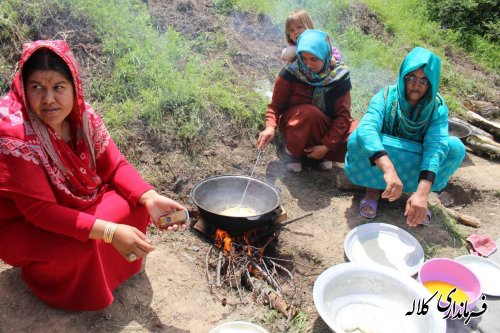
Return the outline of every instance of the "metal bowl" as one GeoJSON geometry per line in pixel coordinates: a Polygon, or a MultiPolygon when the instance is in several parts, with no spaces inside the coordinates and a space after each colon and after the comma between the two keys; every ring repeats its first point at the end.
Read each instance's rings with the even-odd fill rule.
{"type": "Polygon", "coordinates": [[[450,136],[454,136],[459,138],[463,140],[467,138],[472,133],[472,129],[466,125],[463,124],[453,120],[449,120],[448,123],[448,132],[450,136]]]}
{"type": "Polygon", "coordinates": [[[261,327],[255,324],[249,322],[241,321],[234,321],[232,322],[228,322],[220,325],[212,329],[209,333],[268,333],[268,331],[261,327]]]}
{"type": "Polygon", "coordinates": [[[332,267],[323,272],[317,279],[314,285],[313,292],[314,304],[324,322],[336,333],[353,332],[369,332],[442,333],[446,332],[446,322],[437,308],[437,302],[433,299],[427,303],[428,311],[425,316],[417,314],[417,305],[422,299],[429,300],[432,295],[425,287],[410,277],[393,269],[378,265],[355,263],[343,263],[332,267]],[[412,314],[406,315],[413,310],[412,314]]]}
{"type": "Polygon", "coordinates": [[[271,223],[273,218],[277,215],[279,206],[280,198],[278,189],[274,186],[264,181],[252,177],[233,175],[223,175],[207,178],[201,181],[194,186],[191,191],[191,198],[194,203],[205,220],[216,227],[231,233],[238,233],[257,228],[263,227],[271,223]],[[255,213],[250,216],[231,216],[220,214],[230,207],[240,207],[247,208],[255,213]]]}

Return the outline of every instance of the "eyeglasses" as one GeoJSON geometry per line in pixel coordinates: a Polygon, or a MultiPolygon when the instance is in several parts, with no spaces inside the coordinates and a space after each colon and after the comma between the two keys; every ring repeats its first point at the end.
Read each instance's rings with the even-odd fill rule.
{"type": "Polygon", "coordinates": [[[427,78],[419,78],[413,75],[406,75],[405,78],[406,81],[415,84],[418,82],[420,86],[427,86],[431,84],[427,78]]]}

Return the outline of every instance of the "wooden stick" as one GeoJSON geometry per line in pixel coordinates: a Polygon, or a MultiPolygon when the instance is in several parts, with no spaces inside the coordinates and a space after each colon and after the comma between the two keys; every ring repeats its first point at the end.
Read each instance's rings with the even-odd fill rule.
{"type": "Polygon", "coordinates": [[[471,226],[476,228],[480,227],[481,223],[479,219],[475,217],[461,213],[445,207],[445,211],[452,217],[458,221],[460,223],[464,225],[471,226]]]}
{"type": "Polygon", "coordinates": [[[308,212],[310,213],[307,213],[295,218],[291,218],[284,221],[279,224],[279,226],[284,226],[288,224],[290,224],[306,217],[313,215],[313,212],[308,212]]]}
{"type": "Polygon", "coordinates": [[[217,266],[216,279],[216,286],[220,287],[221,285],[221,277],[220,272],[221,274],[222,258],[223,256],[222,251],[219,251],[218,262],[217,266]]]}
{"type": "Polygon", "coordinates": [[[477,154],[481,155],[485,155],[492,159],[500,159],[500,144],[486,137],[478,135],[472,135],[467,138],[466,142],[468,146],[472,148],[477,154]]]}

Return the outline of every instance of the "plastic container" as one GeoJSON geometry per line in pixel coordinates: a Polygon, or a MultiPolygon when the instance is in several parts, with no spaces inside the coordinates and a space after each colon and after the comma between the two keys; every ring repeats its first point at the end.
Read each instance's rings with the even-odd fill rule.
{"type": "MultiPolygon", "coordinates": [[[[482,293],[480,282],[476,275],[468,268],[459,262],[445,258],[435,258],[424,262],[420,269],[418,277],[419,281],[423,284],[430,281],[438,281],[448,283],[461,289],[469,297],[470,301],[467,306],[468,311],[472,310],[482,293]]],[[[447,295],[444,295],[441,300],[441,304],[445,305],[449,303],[445,301],[447,295]]]]}

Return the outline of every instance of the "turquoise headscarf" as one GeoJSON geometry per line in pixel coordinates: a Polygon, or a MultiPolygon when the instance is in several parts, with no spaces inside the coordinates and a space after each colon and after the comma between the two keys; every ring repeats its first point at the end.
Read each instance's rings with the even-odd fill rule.
{"type": "Polygon", "coordinates": [[[421,47],[416,47],[407,55],[400,67],[398,82],[396,86],[392,86],[389,90],[388,97],[389,95],[386,111],[384,118],[383,132],[389,134],[393,134],[397,136],[415,141],[422,141],[433,112],[436,107],[444,103],[442,97],[438,94],[438,90],[440,81],[441,61],[438,56],[426,49],[421,47]],[[406,86],[405,75],[421,68],[429,81],[430,86],[427,92],[416,106],[412,107],[406,99],[406,86]]]}
{"type": "Polygon", "coordinates": [[[299,37],[297,41],[297,60],[287,66],[286,70],[302,82],[316,87],[313,97],[313,104],[325,112],[325,94],[333,88],[335,82],[341,81],[349,76],[349,69],[342,63],[331,64],[332,56],[332,49],[329,37],[327,33],[318,30],[308,29],[303,32],[299,37]],[[302,60],[300,53],[304,51],[313,54],[324,62],[322,70],[318,73],[309,70],[302,60]]]}

